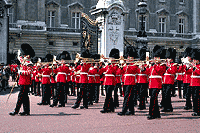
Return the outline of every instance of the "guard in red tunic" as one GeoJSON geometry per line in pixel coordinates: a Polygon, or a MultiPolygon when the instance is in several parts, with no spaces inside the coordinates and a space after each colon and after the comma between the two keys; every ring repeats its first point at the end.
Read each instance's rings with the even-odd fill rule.
{"type": "Polygon", "coordinates": [[[199,63],[200,59],[200,50],[198,49],[194,49],[193,52],[192,56],[194,64],[193,69],[193,73],[192,73],[190,86],[192,87],[193,93],[192,91],[193,95],[193,108],[194,114],[193,112],[192,116],[200,116],[200,63],[199,65],[200,61],[199,63]]]}
{"type": "Polygon", "coordinates": [[[114,112],[114,105],[112,95],[112,91],[114,90],[114,86],[116,85],[115,79],[116,71],[116,67],[112,64],[110,64],[114,61],[111,59],[119,59],[119,50],[114,48],[114,49],[111,50],[109,55],[110,59],[110,62],[101,70],[105,72],[105,77],[103,85],[105,85],[106,97],[104,104],[103,110],[100,111],[101,113],[114,112]]]}
{"type": "MultiPolygon", "coordinates": [[[[80,91],[78,91],[78,94],[77,99],[74,105],[74,106],[71,107],[75,109],[78,108],[80,105],[80,103],[83,97],[83,106],[80,107],[80,109],[88,109],[88,93],[89,95],[88,88],[88,73],[90,66],[90,64],[85,62],[84,60],[81,64],[82,65],[79,65],[76,69],[79,71],[76,73],[80,74],[80,80],[79,78],[80,87],[80,91]]],[[[89,50],[85,50],[81,55],[81,57],[85,58],[89,58],[91,57],[91,53],[90,55],[89,50]]]]}
{"type": "Polygon", "coordinates": [[[175,74],[177,70],[177,64],[173,63],[174,58],[175,60],[176,55],[176,51],[173,50],[175,49],[170,48],[167,50],[166,57],[167,59],[166,70],[164,74],[163,82],[162,99],[162,104],[163,110],[160,111],[165,112],[172,112],[173,110],[173,108],[171,102],[171,88],[173,87],[175,76],[175,74]]]}
{"type": "Polygon", "coordinates": [[[28,94],[29,90],[29,86],[31,85],[31,67],[28,66],[32,64],[32,61],[31,63],[30,58],[35,56],[35,53],[31,46],[28,44],[22,44],[21,47],[21,51],[24,56],[25,57],[20,56],[20,52],[18,52],[18,59],[22,64],[19,71],[18,72],[20,77],[19,78],[19,85],[20,91],[18,95],[18,100],[15,109],[15,111],[8,114],[13,115],[19,114],[22,115],[30,115],[30,106],[28,94]],[[19,113],[21,107],[21,104],[23,104],[23,106],[24,112],[19,113]]]}
{"type": "Polygon", "coordinates": [[[64,101],[65,99],[64,88],[66,81],[66,73],[70,72],[69,71],[69,67],[66,67],[63,59],[67,58],[65,56],[67,55],[61,55],[61,57],[57,58],[61,60],[61,64],[60,65],[57,69],[57,75],[56,79],[57,83],[56,93],[53,99],[53,104],[49,106],[52,107],[57,106],[59,100],[59,104],[58,107],[65,107],[65,101],[64,101]]]}
{"type": "Polygon", "coordinates": [[[151,94],[152,92],[150,100],[149,114],[150,115],[146,118],[150,120],[151,119],[160,118],[160,113],[158,103],[158,98],[159,90],[162,89],[162,76],[166,69],[167,68],[163,65],[157,62],[156,60],[159,60],[160,56],[161,58],[163,53],[162,54],[163,49],[160,46],[156,45],[153,50],[153,56],[155,61],[150,68],[149,85],[149,89],[151,89],[151,94]]]}
{"type": "Polygon", "coordinates": [[[188,48],[190,47],[186,48],[185,53],[185,57],[187,57],[183,60],[184,74],[183,82],[184,86],[183,87],[183,91],[185,95],[186,100],[186,104],[184,108],[185,110],[192,109],[191,99],[192,89],[190,85],[191,81],[191,76],[193,71],[193,67],[191,63],[190,64],[192,53],[192,48],[188,48]]]}
{"type": "Polygon", "coordinates": [[[36,64],[38,60],[37,56],[36,58],[35,56],[32,61],[34,63],[33,70],[31,76],[31,80],[32,82],[31,87],[31,91],[32,95],[36,94],[36,84],[35,79],[36,73],[36,69],[37,65],[36,67],[37,64],[36,64]]]}
{"type": "MultiPolygon", "coordinates": [[[[36,105],[50,105],[50,95],[51,97],[50,92],[50,75],[52,71],[49,67],[48,63],[44,68],[41,69],[42,79],[42,101],[36,105]]],[[[48,60],[45,61],[49,62],[48,60]]]]}
{"type": "MultiPolygon", "coordinates": [[[[149,69],[148,65],[142,63],[142,64],[139,65],[139,68],[137,76],[137,85],[140,90],[139,91],[139,97],[140,103],[138,109],[142,110],[145,109],[146,109],[145,101],[145,97],[147,102],[147,97],[148,93],[147,95],[148,87],[148,81],[149,69]]],[[[146,58],[146,49],[147,49],[145,46],[141,48],[139,54],[141,62],[142,60],[143,62],[146,58]]]]}
{"type": "Polygon", "coordinates": [[[51,84],[50,83],[51,89],[51,97],[53,98],[54,97],[54,93],[57,87],[56,77],[57,73],[57,68],[56,70],[57,66],[56,62],[54,62],[52,68],[52,72],[50,76],[51,84]]]}
{"type": "Polygon", "coordinates": [[[183,85],[183,71],[184,71],[183,67],[184,69],[183,64],[181,61],[181,57],[179,57],[178,65],[179,64],[177,67],[176,79],[177,83],[178,91],[180,100],[181,98],[182,100],[182,92],[181,92],[183,85]]]}
{"type": "Polygon", "coordinates": [[[128,47],[129,51],[127,53],[126,57],[128,57],[128,59],[126,64],[127,65],[123,67],[124,81],[123,89],[124,93],[124,100],[123,105],[122,112],[119,112],[118,115],[133,115],[135,114],[134,107],[137,101],[136,98],[137,100],[136,92],[137,94],[136,81],[136,75],[138,72],[138,66],[135,64],[130,62],[133,61],[134,57],[137,57],[137,54],[133,47],[129,46],[131,47],[128,47]],[[126,110],[130,109],[129,110],[129,111],[126,110]]]}

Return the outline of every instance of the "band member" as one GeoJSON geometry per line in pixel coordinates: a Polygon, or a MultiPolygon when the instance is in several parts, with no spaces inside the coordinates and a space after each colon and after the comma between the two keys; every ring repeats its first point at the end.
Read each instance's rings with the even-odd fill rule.
{"type": "Polygon", "coordinates": [[[127,53],[127,55],[128,59],[125,67],[123,67],[124,75],[124,86],[123,84],[124,90],[124,100],[123,105],[122,112],[119,112],[118,115],[133,115],[135,114],[134,107],[136,103],[135,102],[137,97],[136,94],[137,93],[136,86],[136,74],[138,73],[138,69],[137,65],[134,65],[134,64],[130,62],[133,61],[134,57],[136,57],[136,52],[131,46],[127,48],[130,50],[127,53]],[[127,113],[128,108],[129,110],[127,113]]]}
{"type": "MultiPolygon", "coordinates": [[[[45,66],[45,67],[41,69],[42,77],[42,101],[36,105],[50,105],[50,75],[52,71],[49,66],[48,64],[46,65],[45,66]]],[[[49,60],[45,60],[48,62],[49,62],[49,60]]]]}
{"type": "Polygon", "coordinates": [[[56,93],[53,99],[53,104],[49,106],[52,107],[57,106],[59,100],[59,104],[58,107],[65,107],[65,98],[64,87],[66,83],[66,73],[69,73],[69,67],[67,66],[65,66],[64,60],[66,57],[66,55],[65,54],[61,54],[59,58],[61,60],[61,64],[60,65],[57,69],[57,75],[56,79],[57,83],[56,93]]]}
{"type": "Polygon", "coordinates": [[[200,63],[199,65],[200,58],[199,53],[200,55],[200,50],[198,49],[194,49],[193,52],[192,56],[194,64],[193,68],[193,72],[192,73],[190,86],[192,87],[193,99],[193,108],[194,114],[193,112],[192,116],[200,116],[200,63]]]}
{"type": "Polygon", "coordinates": [[[36,84],[35,79],[36,73],[36,69],[37,65],[36,67],[37,64],[36,64],[38,60],[37,56],[36,58],[35,56],[32,61],[34,63],[35,63],[33,67],[33,70],[31,76],[31,80],[32,82],[31,87],[31,91],[32,95],[36,94],[36,84]]]}
{"type": "Polygon", "coordinates": [[[97,73],[97,69],[93,68],[96,67],[94,63],[93,63],[90,68],[88,74],[88,90],[89,92],[88,105],[93,105],[94,98],[95,88],[95,74],[97,73]]]}
{"type": "Polygon", "coordinates": [[[41,96],[40,86],[41,82],[41,75],[40,77],[41,73],[41,66],[38,62],[37,64],[36,71],[35,79],[35,83],[37,87],[36,89],[37,91],[35,94],[35,96],[41,96]]]}
{"type": "Polygon", "coordinates": [[[35,53],[31,46],[28,44],[22,44],[21,47],[21,51],[24,56],[24,59],[21,55],[20,57],[20,52],[18,52],[18,59],[23,65],[18,72],[20,76],[19,79],[19,85],[20,91],[18,95],[18,99],[15,109],[15,111],[8,114],[12,115],[15,115],[19,113],[21,115],[30,115],[30,106],[28,94],[29,90],[29,87],[31,83],[31,68],[28,66],[32,64],[32,61],[31,63],[30,58],[35,56],[35,53]],[[22,103],[23,105],[24,112],[19,112],[22,103]]]}
{"type": "Polygon", "coordinates": [[[168,60],[167,59],[166,69],[163,80],[163,84],[162,97],[162,106],[163,108],[162,112],[172,112],[173,110],[171,102],[171,89],[173,86],[175,77],[174,76],[177,70],[177,64],[172,63],[176,56],[176,51],[173,50],[175,49],[170,48],[167,50],[166,57],[168,60]]]}
{"type": "MultiPolygon", "coordinates": [[[[145,109],[146,109],[145,100],[147,101],[148,91],[148,81],[149,69],[148,65],[141,63],[139,66],[139,68],[137,76],[137,83],[139,90],[140,88],[139,93],[139,97],[140,103],[138,109],[142,110],[145,109]]],[[[141,62],[142,60],[143,62],[146,58],[146,49],[147,49],[145,46],[141,48],[139,54],[141,62]]]]}
{"type": "Polygon", "coordinates": [[[150,68],[149,85],[149,89],[151,89],[150,108],[149,106],[149,116],[146,118],[150,120],[150,119],[161,118],[160,113],[158,105],[158,98],[159,90],[162,89],[162,76],[165,71],[166,68],[164,67],[165,66],[156,61],[159,60],[163,53],[161,52],[163,51],[162,47],[161,47],[157,45],[156,45],[153,50],[153,56],[155,61],[153,62],[156,64],[152,64],[152,66],[150,68]]]}
{"type": "Polygon", "coordinates": [[[110,61],[105,68],[102,68],[102,69],[105,73],[105,78],[103,84],[104,86],[105,84],[106,98],[104,104],[103,110],[100,111],[101,113],[114,112],[114,105],[112,96],[112,92],[114,89],[115,83],[116,85],[115,81],[116,67],[114,64],[110,64],[115,60],[112,59],[119,59],[119,50],[114,48],[114,49],[111,50],[109,54],[109,59],[110,61]]]}
{"type": "MultiPolygon", "coordinates": [[[[83,97],[83,106],[80,107],[80,109],[88,109],[88,73],[90,66],[90,64],[85,62],[84,60],[81,65],[79,65],[76,69],[78,70],[77,74],[80,74],[80,80],[79,78],[80,87],[80,91],[78,91],[78,94],[77,99],[74,105],[74,106],[71,107],[75,109],[78,108],[80,105],[80,103],[83,97]]],[[[91,57],[91,53],[90,55],[89,50],[85,50],[81,55],[81,57],[85,58],[89,58],[91,57]]]]}
{"type": "Polygon", "coordinates": [[[55,91],[57,87],[56,76],[57,72],[57,68],[56,70],[57,66],[56,62],[54,62],[52,68],[52,72],[50,76],[51,82],[50,87],[51,85],[51,96],[53,99],[55,91]]]}
{"type": "Polygon", "coordinates": [[[190,84],[191,82],[191,76],[193,71],[193,67],[192,67],[190,62],[191,60],[192,52],[192,48],[188,48],[190,47],[186,48],[185,53],[185,57],[187,57],[183,60],[184,64],[184,77],[183,84],[184,84],[183,88],[184,92],[183,90],[186,100],[186,104],[184,108],[184,109],[189,110],[187,109],[192,109],[191,98],[192,91],[191,88],[190,84]]]}

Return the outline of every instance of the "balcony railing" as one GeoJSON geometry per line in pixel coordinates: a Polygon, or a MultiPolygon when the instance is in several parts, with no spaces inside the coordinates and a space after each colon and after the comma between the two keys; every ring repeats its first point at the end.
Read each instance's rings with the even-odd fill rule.
{"type": "MultiPolygon", "coordinates": [[[[190,39],[194,39],[192,38],[196,35],[195,34],[187,33],[159,33],[161,32],[154,33],[150,32],[146,32],[147,36],[150,37],[162,37],[177,38],[181,38],[190,39]]],[[[137,36],[138,32],[136,31],[126,31],[128,30],[124,31],[124,34],[130,36],[137,36]]]]}
{"type": "Polygon", "coordinates": [[[52,32],[71,32],[80,33],[81,31],[81,29],[69,28],[65,28],[53,27],[49,27],[48,26],[47,31],[52,32]]]}

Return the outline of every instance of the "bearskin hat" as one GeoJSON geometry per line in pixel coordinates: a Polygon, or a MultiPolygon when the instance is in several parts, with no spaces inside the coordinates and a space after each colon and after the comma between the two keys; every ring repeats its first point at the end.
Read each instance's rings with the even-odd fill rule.
{"type": "Polygon", "coordinates": [[[184,57],[188,57],[187,56],[191,57],[192,55],[192,48],[191,47],[187,47],[184,52],[184,57]]]}
{"type": "Polygon", "coordinates": [[[81,57],[86,58],[91,58],[91,54],[87,48],[85,51],[81,53],[81,57]]]}
{"type": "Polygon", "coordinates": [[[38,57],[33,57],[32,59],[32,63],[37,63],[38,61],[38,57]]]}
{"type": "Polygon", "coordinates": [[[175,61],[176,55],[176,50],[172,48],[170,48],[166,50],[166,52],[165,56],[166,54],[165,58],[173,59],[173,61],[175,61]]]}
{"type": "Polygon", "coordinates": [[[53,55],[52,54],[48,54],[44,57],[49,61],[47,62],[52,62],[53,60],[53,55]]]}
{"type": "Polygon", "coordinates": [[[196,48],[192,50],[192,54],[191,58],[197,60],[199,60],[200,62],[200,55],[199,57],[200,51],[200,50],[196,48]]]}
{"type": "Polygon", "coordinates": [[[162,47],[158,45],[156,45],[155,47],[154,45],[153,52],[153,57],[158,57],[162,58],[163,56],[163,54],[164,52],[162,47]]]}
{"type": "Polygon", "coordinates": [[[63,56],[64,57],[64,60],[71,60],[71,56],[70,56],[70,53],[68,51],[64,51],[62,52],[62,55],[65,55],[63,56]],[[65,57],[64,56],[65,56],[65,57]]]}
{"type": "Polygon", "coordinates": [[[111,50],[109,54],[109,57],[117,59],[119,59],[119,50],[115,48],[111,49],[111,50]]]}
{"type": "Polygon", "coordinates": [[[148,47],[144,46],[140,49],[139,54],[140,61],[141,60],[145,60],[146,58],[146,50],[147,48],[148,47]]]}
{"type": "Polygon", "coordinates": [[[21,46],[21,49],[20,50],[23,55],[30,55],[30,57],[34,57],[35,55],[35,53],[33,49],[29,44],[25,43],[24,42],[21,46]]]}

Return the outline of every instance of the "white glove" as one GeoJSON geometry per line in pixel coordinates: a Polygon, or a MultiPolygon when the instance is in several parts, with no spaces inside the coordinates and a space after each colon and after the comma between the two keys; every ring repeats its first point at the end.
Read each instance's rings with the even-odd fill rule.
{"type": "Polygon", "coordinates": [[[102,58],[101,57],[100,62],[104,62],[104,59],[102,58]]]}
{"type": "Polygon", "coordinates": [[[124,60],[120,60],[121,65],[123,62],[124,64],[124,60]]]}

